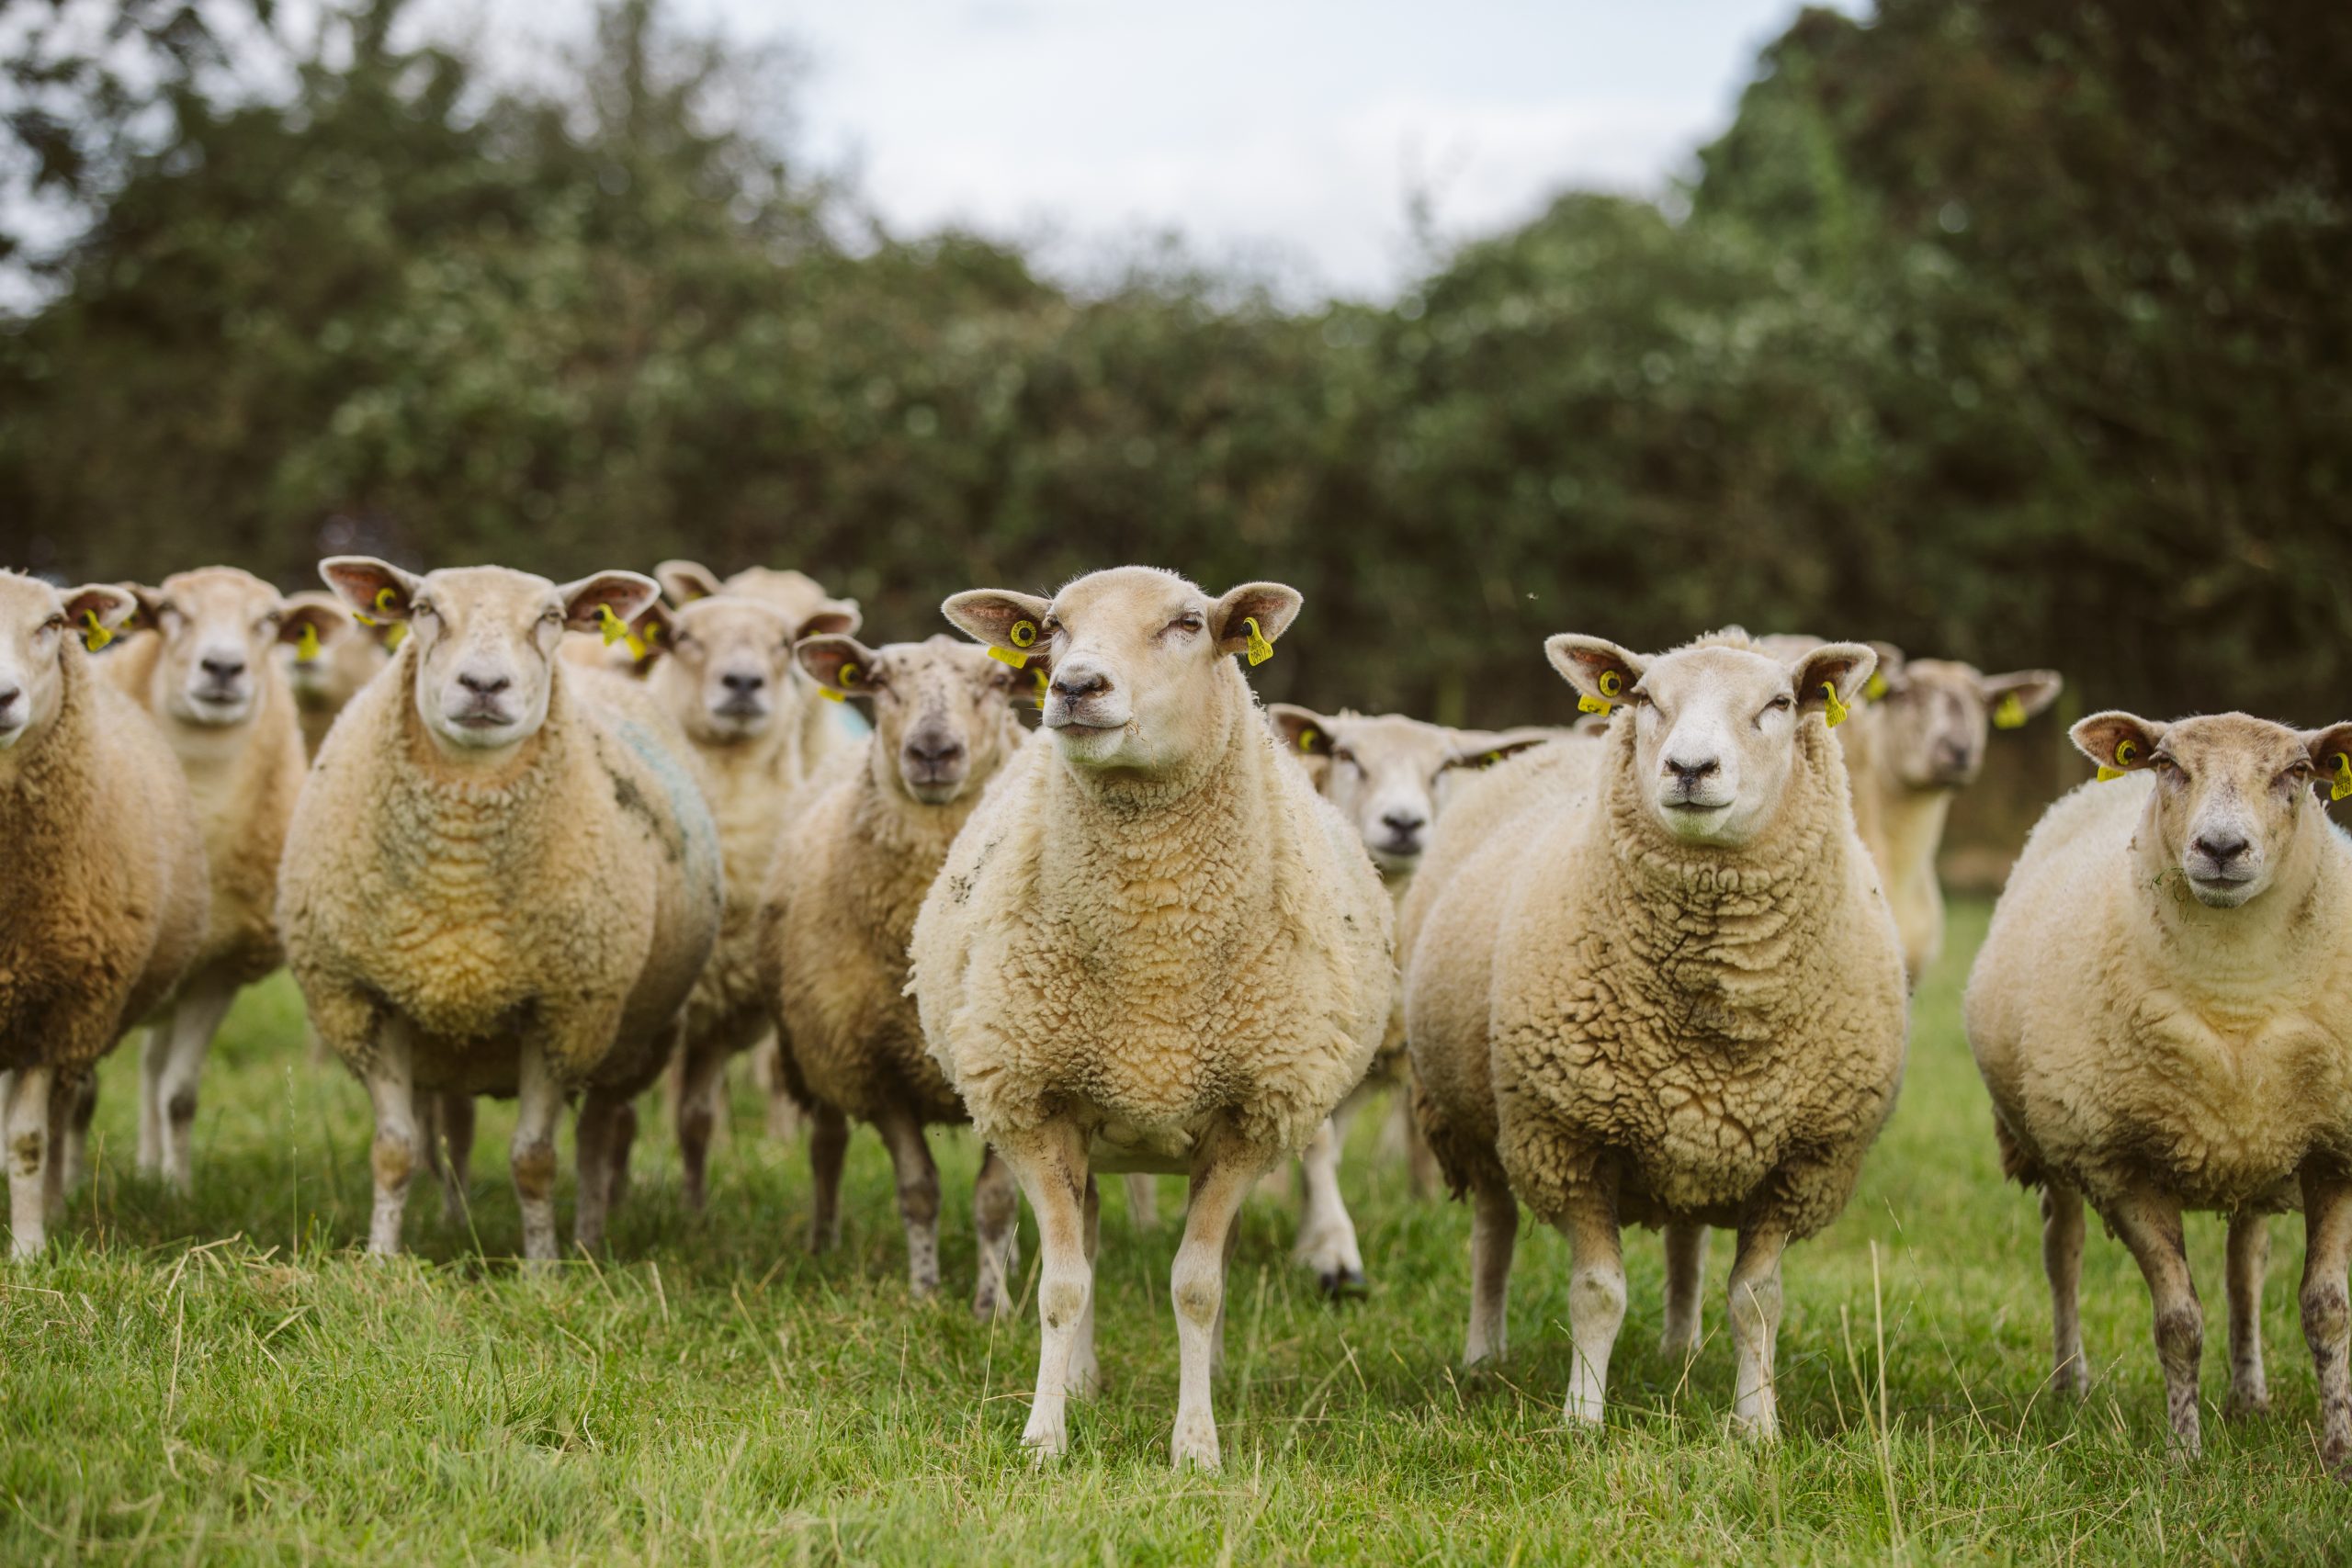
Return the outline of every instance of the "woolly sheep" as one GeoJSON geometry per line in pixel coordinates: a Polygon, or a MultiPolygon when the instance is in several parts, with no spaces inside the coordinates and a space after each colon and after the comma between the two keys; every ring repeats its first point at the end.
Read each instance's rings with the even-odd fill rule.
{"type": "Polygon", "coordinates": [[[1623,705],[1597,748],[1559,741],[1499,765],[1440,825],[1437,848],[1409,899],[1406,1009],[1426,1132],[1451,1184],[1474,1197],[1474,1297],[1465,1358],[1476,1362],[1503,1350],[1503,1300],[1517,1224],[1512,1194],[1569,1235],[1575,1256],[1567,1304],[1575,1351],[1566,1410],[1572,1424],[1600,1421],[1609,1358],[1626,1307],[1619,1229],[1623,1221],[1668,1228],[1668,1345],[1686,1350],[1697,1340],[1698,1243],[1707,1224],[1736,1228],[1740,1244],[1728,1291],[1736,1355],[1735,1423],[1757,1438],[1777,1433],[1773,1370],[1782,1250],[1837,1217],[1895,1096],[1904,1060],[1906,999],[1898,936],[1852,822],[1842,755],[1820,721],[1857,699],[1875,658],[1861,645],[1830,644],[1785,662],[1762,654],[1736,628],[1649,659],[1590,637],[1553,637],[1546,654],[1589,705],[1623,705]]]}
{"type": "Polygon", "coordinates": [[[1260,1176],[1303,1145],[1363,1075],[1382,1038],[1393,979],[1390,908],[1357,837],[1283,754],[1231,656],[1268,657],[1301,604],[1294,589],[1252,582],[1214,599],[1174,573],[1131,566],[1079,578],[1051,599],[979,590],[946,601],[948,619],[1006,657],[1049,670],[1045,727],[1010,762],[958,836],[915,924],[911,983],[927,1042],[980,1133],[1008,1163],[1039,1218],[1041,1356],[1024,1442],[1044,1458],[1067,1448],[1066,1399],[1093,1385],[1092,1265],[1097,1231],[1096,1168],[1189,1171],[1192,1198],[1170,1280],[1182,1355],[1172,1460],[1215,1469],[1220,1457],[1209,1387],[1222,1326],[1226,1263],[1242,1199],[1260,1176]]]}
{"type": "Polygon", "coordinates": [[[414,575],[367,557],[325,560],[321,574],[356,610],[412,626],[388,675],[364,689],[329,735],[288,838],[279,906],[289,959],[320,1034],[368,1085],[376,1120],[371,1252],[397,1251],[406,1191],[419,1155],[417,1095],[518,1094],[513,1160],[527,1261],[554,1259],[555,1131],[567,1093],[579,1090],[577,1242],[600,1246],[606,1213],[625,1179],[631,1098],[651,1081],[676,1044],[683,1009],[717,939],[724,900],[719,847],[682,738],[640,683],[570,666],[554,654],[564,628],[596,625],[604,610],[628,619],[652,601],[657,585],[631,572],[605,572],[562,586],[505,568],[470,568],[414,575]]]}
{"type": "MultiPolygon", "coordinates": [[[[985,787],[1025,739],[1010,704],[1029,693],[1030,682],[977,647],[944,637],[871,649],[842,635],[801,643],[797,660],[820,685],[871,705],[875,729],[848,764],[833,769],[783,833],[767,883],[758,942],[760,979],[777,1013],[786,1077],[811,1119],[809,1150],[815,1199],[810,1244],[820,1250],[838,1238],[838,1198],[849,1117],[874,1125],[891,1155],[907,1241],[910,1292],[920,1299],[936,1291],[939,1181],[923,1129],[969,1119],[926,1048],[914,1000],[907,995],[907,950],[919,908],[985,787]]],[[[1019,1200],[1011,1175],[992,1148],[985,1151],[973,1198],[980,1259],[973,1307],[985,1317],[1007,1304],[1006,1271],[1019,1200]]]]}
{"type": "Polygon", "coordinates": [[[96,1061],[168,997],[202,948],[210,897],[200,829],[186,780],[164,740],[138,705],[95,676],[78,632],[96,642],[110,636],[138,610],[129,592],[100,584],[60,591],[31,578],[0,570],[0,840],[10,845],[10,873],[0,880],[0,1117],[7,1149],[13,1253],[21,1258],[40,1251],[60,1191],[71,1099],[96,1061]]]}
{"type": "Polygon", "coordinates": [[[2132,1252],[2150,1287],[2174,1452],[2194,1458],[2200,1450],[2198,1387],[2204,1323],[2182,1244],[2185,1208],[2227,1213],[2233,1415],[2267,1407],[2258,1323],[2267,1213],[2301,1204],[2309,1236],[2301,1308],[2319,1384],[2324,1461],[2352,1481],[2352,1377],[2347,1376],[2346,1273],[2352,1249],[2352,846],[2328,821],[2312,784],[2352,793],[2352,723],[2305,732],[2235,713],[2166,724],[2109,711],[2074,726],[2075,743],[2118,783],[2086,784],[2054,803],[2032,834],[1998,905],[1966,990],[1963,1017],[1991,1100],[2006,1172],[2043,1193],[2044,1259],[2053,1303],[2054,1382],[2078,1393],[2088,1383],[2076,1307],[2086,1198],[2132,1252]]]}
{"type": "Polygon", "coordinates": [[[389,663],[392,647],[405,629],[398,626],[360,627],[337,597],[316,590],[287,595],[288,609],[322,612],[334,631],[320,630],[314,641],[304,641],[298,631],[293,642],[281,642],[277,651],[292,692],[302,733],[305,758],[314,758],[334,719],[356,694],[389,663]]]}
{"type": "Polygon", "coordinates": [[[151,1022],[141,1051],[137,1168],[184,1191],[192,1179],[191,1138],[200,1077],[214,1035],[239,991],[279,967],[283,955],[275,919],[278,865],[286,832],[308,770],[295,699],[277,649],[342,638],[351,620],[338,606],[290,604],[267,583],[235,567],[213,566],[168,576],[157,586],[125,584],[140,604],[131,636],[99,665],[112,683],[144,706],[185,772],[202,829],[212,895],[206,943],[168,1007],[151,1022]]]}
{"type": "Polygon", "coordinates": [[[820,609],[797,623],[765,602],[726,593],[698,599],[674,612],[657,605],[641,614],[636,625],[653,661],[648,678],[651,694],[691,742],[721,845],[728,897],[718,944],[690,997],[674,1104],[687,1206],[697,1211],[705,1204],[708,1151],[718,1116],[726,1063],[769,1033],[772,1010],[756,971],[757,928],[763,887],[781,829],[805,804],[809,787],[793,690],[798,679],[792,647],[802,637],[843,630],[854,617],[839,609],[820,609]]]}

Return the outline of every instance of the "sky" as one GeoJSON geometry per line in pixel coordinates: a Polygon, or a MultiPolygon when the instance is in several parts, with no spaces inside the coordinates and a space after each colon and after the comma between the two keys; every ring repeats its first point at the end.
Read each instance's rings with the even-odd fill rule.
{"type": "MultiPolygon", "coordinates": [[[[854,170],[866,200],[902,233],[955,222],[1035,246],[1049,270],[1080,277],[1170,231],[1204,261],[1255,270],[1291,294],[1387,297],[1419,268],[1408,201],[1425,196],[1441,240],[1495,231],[1536,214],[1555,192],[1573,186],[1658,195],[1729,119],[1759,51],[1796,14],[1794,0],[678,0],[684,16],[748,41],[789,40],[808,62],[794,107],[802,143],[823,164],[854,170]]],[[[523,27],[547,37],[585,25],[589,0],[551,0],[483,14],[480,0],[428,0],[426,18],[490,32],[496,47],[528,51],[523,27]]]]}

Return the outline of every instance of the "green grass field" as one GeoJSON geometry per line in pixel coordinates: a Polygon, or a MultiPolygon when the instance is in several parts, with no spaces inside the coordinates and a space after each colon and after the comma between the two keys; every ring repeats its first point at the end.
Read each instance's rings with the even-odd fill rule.
{"type": "Polygon", "coordinates": [[[1332,1308],[1287,1263],[1288,1206],[1253,1199],[1234,1278],[1229,1361],[1217,1391],[1227,1470],[1212,1479],[1167,1468],[1178,1358],[1165,1290],[1174,1233],[1134,1234],[1114,1185],[1107,1198],[1099,1314],[1106,1394],[1073,1409],[1074,1452],[1056,1469],[1034,1470],[1017,1445],[1036,1349],[1031,1316],[988,1327],[970,1319],[969,1137],[944,1134],[946,1300],[910,1305],[887,1162],[869,1133],[853,1147],[844,1248],[816,1262],[801,1247],[807,1186],[801,1150],[762,1138],[758,1106],[742,1098],[706,1217],[682,1214],[667,1131],[639,1140],[638,1186],[608,1256],[537,1281],[515,1271],[518,1222],[502,1156],[509,1108],[485,1111],[470,1224],[447,1226],[422,1184],[410,1203],[411,1260],[382,1267],[356,1255],[368,1212],[368,1111],[356,1084],[302,1061],[298,1002],[282,979],[246,996],[214,1055],[198,1131],[198,1198],[182,1203],[130,1173],[135,1061],[124,1052],[106,1064],[97,1169],[46,1261],[0,1269],[0,1562],[1368,1561],[2344,1561],[2352,1551],[2352,1502],[2318,1464],[2310,1362],[2295,1322],[2301,1224],[2280,1220],[2266,1309],[2276,1414],[2243,1427],[2221,1422],[2220,1225],[2192,1221],[2192,1253],[2209,1301],[2207,1457],[2193,1468],[2166,1463],[2146,1293],[2122,1248],[2094,1231],[2084,1283],[2094,1393],[2079,1406],[2039,1395],[2048,1334],[2033,1204],[1998,1181],[1985,1109],[1958,1021],[1958,989],[1984,911],[1961,908],[1945,964],[1922,992],[1904,1100],[1844,1220],[1790,1256],[1780,1371],[1787,1438],[1761,1450],[1726,1436],[1732,1364],[1719,1295],[1727,1238],[1710,1254],[1709,1346],[1689,1371],[1657,1351],[1661,1269],[1655,1237],[1631,1237],[1632,1302],[1602,1434],[1564,1431],[1566,1244],[1523,1229],[1507,1369],[1473,1379],[1455,1366],[1466,1303],[1466,1212],[1411,1200],[1360,1126],[1351,1189],[1374,1285],[1369,1301],[1332,1308]]]}

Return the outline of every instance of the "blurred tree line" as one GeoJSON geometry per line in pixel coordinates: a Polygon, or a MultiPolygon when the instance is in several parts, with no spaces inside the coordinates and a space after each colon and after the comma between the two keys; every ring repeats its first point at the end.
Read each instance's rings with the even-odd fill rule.
{"type": "MultiPolygon", "coordinates": [[[[84,202],[95,221],[45,267],[54,294],[0,327],[0,558],[74,577],[148,576],[220,558],[303,585],[319,553],[364,548],[422,566],[495,559],[558,575],[672,556],[799,566],[865,602],[875,637],[927,636],[944,593],[979,583],[1045,590],[1076,570],[1133,559],[1174,566],[1211,586],[1275,576],[1305,591],[1308,613],[1261,684],[1272,695],[1500,723],[1566,711],[1536,643],[1570,627],[1658,648],[1720,622],[1891,638],[1916,652],[2065,669],[2074,703],[2172,713],[2237,705],[2314,723],[2352,714],[2352,6],[2326,0],[1890,0],[1867,22],[1807,11],[1783,35],[1675,207],[1572,194],[1520,231],[1462,247],[1393,304],[1289,309],[1232,279],[1161,265],[1082,296],[1039,278],[1016,250],[963,234],[891,234],[763,129],[775,73],[673,27],[650,0],[611,5],[578,68],[555,85],[496,81],[451,45],[398,43],[399,0],[365,0],[294,43],[268,5],[215,7],[119,0],[103,48],[53,37],[9,62],[5,189],[84,202]]],[[[0,0],[0,23],[37,30],[52,0],[0,0]]]]}

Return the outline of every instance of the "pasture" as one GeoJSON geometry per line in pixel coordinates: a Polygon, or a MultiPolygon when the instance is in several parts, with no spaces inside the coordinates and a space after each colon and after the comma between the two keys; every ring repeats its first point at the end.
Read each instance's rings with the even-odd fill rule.
{"type": "MultiPolygon", "coordinates": [[[[1965,904],[1919,998],[1904,1098],[1843,1220],[1790,1255],[1780,1361],[1785,1440],[1757,1450],[1726,1435],[1732,1359],[1721,1329],[1727,1237],[1710,1249],[1707,1349],[1688,1370],[1657,1349],[1661,1267],[1656,1236],[1628,1235],[1632,1300],[1602,1434],[1564,1431],[1566,1244],[1524,1229],[1504,1370],[1472,1377],[1457,1366],[1466,1299],[1466,1212],[1409,1198],[1400,1171],[1375,1166],[1376,1117],[1356,1127],[1348,1182],[1373,1279],[1368,1300],[1330,1307],[1288,1262],[1291,1207],[1260,1195],[1246,1211],[1217,1401],[1227,1466],[1216,1478],[1171,1473],[1166,1455],[1178,1360],[1166,1289],[1175,1229],[1134,1234],[1116,1182],[1107,1183],[1099,1307],[1105,1394],[1074,1408],[1070,1458],[1036,1471],[1018,1447],[1037,1341],[1033,1315],[989,1326],[970,1318],[969,1137],[939,1138],[946,1192],[942,1300],[910,1304],[888,1165],[870,1132],[852,1145],[843,1248],[809,1258],[804,1151],[765,1140],[753,1097],[741,1092],[705,1217],[680,1211],[673,1139],[650,1113],[610,1254],[526,1280],[503,1150],[512,1107],[486,1108],[468,1219],[450,1225],[423,1182],[410,1201],[411,1258],[382,1264],[358,1257],[369,1201],[368,1103],[342,1071],[304,1061],[298,998],[283,977],[245,995],[217,1046],[196,1134],[198,1195],[183,1202],[130,1174],[136,1046],[106,1062],[92,1180],[41,1261],[0,1267],[0,1562],[1074,1562],[2342,1561],[2352,1549],[2352,1504],[2318,1461],[2311,1366],[2295,1317],[2301,1221],[2279,1220],[2265,1310],[2275,1413],[2245,1425],[2222,1422],[2221,1226],[2192,1219],[2191,1253],[2208,1305],[2206,1459],[2191,1468],[2166,1462],[2147,1294],[2126,1253],[2095,1228],[2084,1275],[2092,1393],[2079,1407],[2041,1394],[2049,1331],[2034,1204],[1999,1180],[1985,1105],[1959,1026],[1959,988],[1986,911],[1965,904]]],[[[1037,1251],[1024,1219],[1024,1300],[1037,1251]]]]}

